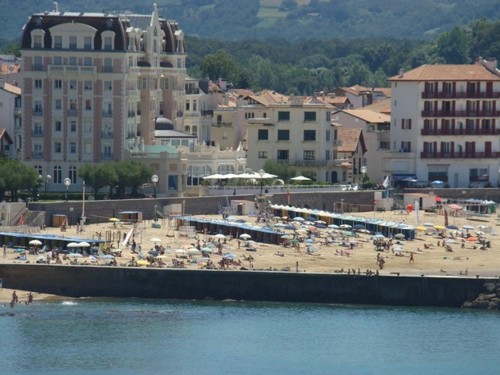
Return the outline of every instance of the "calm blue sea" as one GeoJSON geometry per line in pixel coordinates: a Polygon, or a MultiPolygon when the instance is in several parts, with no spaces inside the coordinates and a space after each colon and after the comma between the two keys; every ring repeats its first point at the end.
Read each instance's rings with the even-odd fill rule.
{"type": "Polygon", "coordinates": [[[37,302],[30,306],[19,305],[12,310],[6,306],[0,306],[0,368],[1,374],[201,374],[358,374],[498,374],[500,370],[500,312],[453,309],[407,308],[307,304],[228,302],[184,302],[165,300],[120,300],[86,299],[75,301],[37,302]]]}

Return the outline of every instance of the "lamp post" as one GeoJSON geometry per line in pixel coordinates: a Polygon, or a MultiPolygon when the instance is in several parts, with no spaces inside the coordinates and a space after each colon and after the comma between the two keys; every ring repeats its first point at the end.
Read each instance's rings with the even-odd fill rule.
{"type": "Polygon", "coordinates": [[[48,174],[45,177],[45,194],[47,194],[47,186],[52,177],[50,176],[52,175],[48,174]]]}
{"type": "Polygon", "coordinates": [[[65,190],[66,188],[65,193],[65,200],[67,203],[68,199],[68,189],[71,184],[71,179],[69,178],[65,178],[64,180],[65,190]]]}
{"type": "Polygon", "coordinates": [[[260,193],[262,196],[263,190],[263,176],[265,175],[265,171],[262,169],[261,168],[258,172],[258,173],[260,176],[260,193]]]}
{"type": "Polygon", "coordinates": [[[160,178],[156,175],[154,175],[151,177],[151,181],[153,182],[154,191],[153,194],[153,198],[156,198],[156,189],[157,183],[159,179],[160,178]]]}
{"type": "Polygon", "coordinates": [[[81,231],[83,231],[83,229],[85,222],[85,180],[83,180],[82,183],[82,188],[83,192],[82,197],[82,209],[81,226],[81,231]]]}
{"type": "Polygon", "coordinates": [[[364,188],[365,177],[367,172],[367,168],[366,166],[362,166],[360,169],[362,176],[362,181],[361,188],[364,188]]]}

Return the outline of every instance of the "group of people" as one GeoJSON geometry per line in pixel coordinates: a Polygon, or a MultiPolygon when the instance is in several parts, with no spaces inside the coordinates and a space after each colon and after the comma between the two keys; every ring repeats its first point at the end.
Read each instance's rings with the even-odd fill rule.
{"type": "MultiPolygon", "coordinates": [[[[17,304],[19,303],[19,298],[16,291],[13,291],[12,296],[12,298],[9,305],[10,305],[10,308],[12,308],[17,304]]],[[[32,303],[33,301],[33,296],[31,292],[28,293],[27,299],[25,303],[27,305],[32,303]]]]}

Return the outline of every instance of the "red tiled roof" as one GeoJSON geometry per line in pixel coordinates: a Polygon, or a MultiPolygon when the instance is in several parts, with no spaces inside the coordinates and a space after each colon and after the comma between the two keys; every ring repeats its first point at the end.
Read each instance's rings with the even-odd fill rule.
{"type": "Polygon", "coordinates": [[[423,65],[407,72],[403,72],[396,76],[389,78],[390,81],[467,81],[471,80],[476,81],[500,81],[500,77],[487,69],[487,68],[479,64],[446,65],[444,64],[436,64],[434,65],[423,65]]]}

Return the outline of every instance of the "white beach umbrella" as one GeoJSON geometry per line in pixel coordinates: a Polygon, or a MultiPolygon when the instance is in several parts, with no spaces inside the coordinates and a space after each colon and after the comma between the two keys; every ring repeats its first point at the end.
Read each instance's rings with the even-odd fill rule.
{"type": "Polygon", "coordinates": [[[155,238],[151,238],[150,241],[156,243],[157,242],[161,242],[161,239],[154,237],[155,238]]]}
{"type": "Polygon", "coordinates": [[[30,246],[31,245],[38,246],[42,245],[42,242],[39,240],[36,239],[29,241],[30,246]]]}
{"type": "Polygon", "coordinates": [[[310,181],[311,179],[307,177],[300,175],[301,176],[297,176],[289,179],[292,181],[310,181]]]}
{"type": "Polygon", "coordinates": [[[66,247],[68,248],[72,248],[79,247],[79,244],[75,242],[71,242],[67,244],[66,247]]]}
{"type": "Polygon", "coordinates": [[[251,235],[247,234],[248,233],[244,233],[240,235],[239,238],[246,240],[251,238],[251,235]]]}
{"type": "Polygon", "coordinates": [[[78,247],[90,247],[90,244],[87,242],[83,241],[79,243],[78,242],[78,247]]]}

